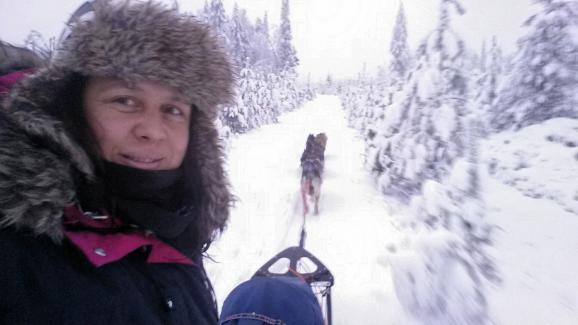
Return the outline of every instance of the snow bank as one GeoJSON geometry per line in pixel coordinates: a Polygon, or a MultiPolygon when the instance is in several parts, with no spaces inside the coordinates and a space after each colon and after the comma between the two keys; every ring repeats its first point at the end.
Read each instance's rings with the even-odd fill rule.
{"type": "Polygon", "coordinates": [[[407,316],[403,324],[481,324],[488,324],[488,314],[484,278],[492,278],[495,274],[495,270],[485,246],[490,238],[492,228],[483,217],[483,205],[478,198],[476,183],[472,177],[476,176],[475,165],[459,159],[454,165],[450,174],[443,184],[432,180],[426,181],[422,188],[422,195],[414,196],[409,207],[398,220],[398,226],[403,234],[390,248],[389,260],[397,296],[407,316]]]}
{"type": "Polygon", "coordinates": [[[551,200],[570,213],[578,214],[578,120],[565,118],[558,118],[549,120],[541,124],[529,126],[516,132],[504,132],[493,136],[483,143],[483,161],[487,164],[490,175],[515,188],[526,196],[539,199],[543,198],[551,200]]]}
{"type": "MultiPolygon", "coordinates": [[[[560,325],[576,325],[578,318],[578,278],[576,274],[578,269],[578,237],[576,233],[578,222],[576,215],[563,210],[562,206],[547,198],[537,199],[525,196],[519,191],[493,178],[485,178],[485,198],[488,208],[487,218],[499,226],[495,239],[495,261],[498,265],[503,282],[498,286],[488,287],[487,295],[491,317],[495,324],[507,325],[512,324],[537,325],[551,324],[560,325]]],[[[535,173],[539,175],[543,171],[536,169],[535,173]]]]}
{"type": "Polygon", "coordinates": [[[412,239],[407,241],[397,254],[393,254],[390,259],[395,287],[397,296],[405,310],[409,313],[408,318],[402,323],[409,324],[439,325],[446,324],[483,324],[485,320],[486,308],[485,300],[472,274],[476,272],[471,269],[469,258],[463,248],[465,244],[460,237],[444,229],[432,231],[422,229],[412,235],[412,239]]]}

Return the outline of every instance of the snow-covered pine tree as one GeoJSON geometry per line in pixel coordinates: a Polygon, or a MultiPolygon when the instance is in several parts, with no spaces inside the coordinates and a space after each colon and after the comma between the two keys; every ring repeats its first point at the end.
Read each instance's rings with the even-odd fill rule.
{"type": "Polygon", "coordinates": [[[365,121],[363,121],[363,133],[366,141],[365,164],[373,171],[382,170],[375,158],[376,151],[379,145],[375,142],[380,138],[379,131],[386,113],[389,110],[394,98],[398,92],[402,90],[408,72],[411,67],[411,58],[407,41],[407,36],[406,21],[403,3],[404,2],[400,1],[399,7],[390,45],[391,63],[387,72],[381,71],[378,75],[378,79],[372,88],[372,92],[367,96],[371,99],[367,104],[368,108],[365,121]]]}
{"type": "Polygon", "coordinates": [[[409,79],[400,95],[401,102],[396,103],[387,111],[378,142],[379,149],[376,158],[376,170],[383,170],[379,178],[380,187],[384,193],[393,195],[402,200],[420,192],[424,181],[430,179],[439,181],[447,175],[455,159],[463,155],[464,145],[462,138],[462,124],[461,119],[467,99],[467,83],[462,68],[464,53],[463,41],[450,29],[449,9],[453,5],[459,13],[463,13],[462,7],[457,0],[441,0],[440,21],[435,31],[429,35],[419,49],[417,64],[410,74],[409,79]]]}
{"type": "Polygon", "coordinates": [[[227,126],[231,133],[237,134],[245,132],[247,129],[247,124],[244,115],[246,109],[242,100],[243,99],[238,99],[234,105],[224,107],[220,116],[223,125],[227,126]]]}
{"type": "MultiPolygon", "coordinates": [[[[204,9],[200,11],[199,16],[206,17],[206,21],[221,34],[224,44],[231,53],[235,61],[239,77],[238,82],[236,103],[229,107],[225,107],[219,117],[225,130],[222,134],[231,134],[242,133],[267,123],[276,122],[280,112],[291,110],[297,107],[312,94],[297,87],[297,75],[295,68],[297,61],[296,57],[288,61],[295,63],[285,70],[280,70],[277,66],[278,62],[270,39],[268,21],[266,12],[263,20],[258,19],[254,27],[249,21],[245,10],[235,5],[232,16],[230,21],[228,20],[221,0],[211,0],[210,4],[206,1],[204,9]]],[[[290,27],[288,17],[288,4],[286,0],[285,8],[281,15],[286,18],[279,35],[284,36],[290,46],[290,27]]]]}
{"type": "Polygon", "coordinates": [[[227,37],[228,29],[228,21],[222,0],[212,0],[208,8],[207,18],[207,22],[213,29],[213,30],[225,40],[225,44],[228,46],[228,41],[227,37]]]}
{"type": "Polygon", "coordinates": [[[575,34],[578,29],[578,2],[571,0],[534,0],[543,7],[537,14],[531,16],[525,23],[529,29],[526,35],[520,38],[518,51],[514,69],[510,75],[505,88],[500,92],[492,117],[492,126],[498,130],[512,128],[516,129],[557,117],[578,117],[578,96],[576,90],[578,86],[578,39],[575,34]]]}
{"type": "Polygon", "coordinates": [[[279,106],[273,104],[271,89],[268,86],[267,81],[267,77],[265,73],[261,71],[257,71],[257,75],[255,78],[255,84],[254,86],[256,94],[255,104],[257,108],[259,117],[259,121],[260,125],[270,123],[274,123],[278,122],[279,110],[279,106]]]}
{"type": "Polygon", "coordinates": [[[265,74],[275,71],[275,56],[269,31],[268,17],[266,12],[263,19],[257,18],[255,25],[255,33],[250,51],[252,51],[251,57],[253,57],[255,61],[254,66],[265,74]]]}
{"type": "Polygon", "coordinates": [[[281,95],[281,110],[286,112],[291,111],[296,108],[301,104],[296,85],[297,80],[297,76],[296,72],[292,69],[280,72],[278,81],[282,90],[281,95]]]}
{"type": "Polygon", "coordinates": [[[270,41],[270,33],[268,17],[268,13],[266,12],[265,12],[263,17],[262,24],[262,28],[261,28],[264,34],[267,35],[267,36],[270,41]]]}
{"type": "Polygon", "coordinates": [[[197,15],[201,21],[206,22],[204,23],[209,23],[210,11],[210,7],[208,1],[209,0],[205,0],[203,8],[199,11],[197,15]]]}
{"type": "Polygon", "coordinates": [[[265,84],[267,88],[270,99],[270,102],[273,108],[277,110],[280,114],[282,105],[281,100],[280,78],[276,73],[270,72],[265,77],[265,84]]]}
{"type": "Polygon", "coordinates": [[[296,51],[292,43],[292,36],[289,12],[289,0],[282,0],[281,21],[277,42],[277,56],[278,62],[277,67],[279,71],[285,71],[294,70],[299,63],[296,51]]]}
{"type": "Polygon", "coordinates": [[[482,43],[482,46],[480,54],[480,71],[484,72],[486,71],[487,63],[487,56],[486,43],[485,39],[482,43]]]}
{"type": "Polygon", "coordinates": [[[243,108],[242,112],[244,119],[246,123],[246,129],[242,131],[244,131],[255,128],[259,126],[257,112],[258,108],[257,107],[256,98],[255,77],[253,71],[249,67],[248,58],[243,66],[239,75],[239,94],[240,94],[242,103],[237,103],[243,108]]]}
{"type": "Polygon", "coordinates": [[[489,78],[486,88],[485,102],[492,106],[497,96],[501,77],[503,73],[503,60],[502,51],[497,42],[496,36],[493,36],[492,41],[492,45],[490,51],[490,61],[488,66],[487,71],[489,78]]]}
{"type": "Polygon", "coordinates": [[[497,43],[495,35],[492,39],[492,44],[489,53],[489,61],[486,65],[485,71],[481,73],[475,81],[472,88],[473,104],[475,108],[471,113],[476,116],[480,127],[480,136],[484,137],[487,136],[490,130],[490,117],[495,105],[498,92],[498,88],[503,74],[503,61],[502,52],[497,43]]]}
{"type": "Polygon", "coordinates": [[[405,79],[406,74],[410,67],[410,58],[409,49],[407,41],[407,34],[406,21],[403,3],[401,0],[399,7],[392,38],[390,45],[391,60],[390,67],[391,81],[392,83],[401,84],[401,81],[405,79]]]}
{"type": "Polygon", "coordinates": [[[376,103],[376,90],[373,84],[369,83],[362,83],[358,78],[358,82],[362,89],[366,90],[360,99],[360,103],[356,109],[350,111],[349,122],[350,126],[358,130],[363,134],[368,121],[372,116],[373,107],[376,103]]]}
{"type": "Polygon", "coordinates": [[[411,232],[416,234],[413,244],[413,253],[420,256],[418,262],[409,267],[401,268],[394,263],[394,280],[400,301],[407,311],[417,320],[416,324],[473,324],[483,325],[488,323],[488,313],[484,279],[496,282],[501,282],[494,261],[486,250],[492,243],[492,234],[494,227],[484,219],[484,206],[481,194],[478,170],[478,122],[473,118],[468,118],[464,141],[468,142],[466,156],[458,158],[452,166],[450,173],[440,182],[428,179],[424,184],[421,195],[412,197],[411,206],[411,232]],[[407,278],[419,279],[413,283],[407,282],[407,278]]]}
{"type": "Polygon", "coordinates": [[[309,72],[307,79],[307,83],[304,90],[305,94],[305,100],[308,101],[312,100],[315,96],[315,92],[311,83],[311,75],[309,72]]]}
{"type": "Polygon", "coordinates": [[[323,86],[325,93],[329,94],[333,94],[334,90],[334,83],[333,76],[330,74],[328,74],[325,79],[325,82],[323,86]]]}
{"type": "Polygon", "coordinates": [[[236,64],[238,67],[245,68],[245,65],[249,66],[252,61],[249,55],[250,41],[250,32],[251,27],[247,19],[245,10],[240,10],[237,4],[235,3],[231,20],[231,27],[229,31],[230,38],[230,48],[233,55],[236,60],[236,64]]]}
{"type": "Polygon", "coordinates": [[[381,145],[381,151],[377,157],[383,169],[380,183],[384,190],[395,195],[410,198],[411,215],[406,230],[412,235],[408,249],[419,258],[411,265],[393,262],[394,280],[400,302],[416,324],[470,324],[483,325],[488,323],[487,303],[483,279],[498,280],[495,266],[484,249],[491,244],[491,226],[485,220],[478,173],[478,151],[479,123],[473,115],[466,117],[465,108],[468,102],[467,80],[463,68],[465,56],[463,43],[451,30],[448,9],[453,6],[462,14],[463,10],[458,0],[441,0],[440,25],[419,48],[417,64],[410,74],[409,81],[400,94],[403,99],[399,104],[395,101],[391,111],[387,113],[381,145]]]}

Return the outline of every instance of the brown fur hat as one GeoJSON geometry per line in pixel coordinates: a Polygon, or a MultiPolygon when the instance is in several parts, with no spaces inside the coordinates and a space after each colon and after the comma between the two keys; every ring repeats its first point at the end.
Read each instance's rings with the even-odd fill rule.
{"type": "Polygon", "coordinates": [[[66,69],[88,76],[116,78],[131,81],[147,80],[156,81],[173,87],[178,90],[200,109],[212,117],[218,104],[227,104],[232,99],[232,69],[228,59],[217,40],[206,26],[193,17],[180,14],[175,10],[166,8],[159,4],[152,2],[137,3],[133,1],[123,1],[118,5],[108,0],[95,1],[94,18],[76,23],[70,34],[63,42],[54,62],[55,67],[66,69]]]}

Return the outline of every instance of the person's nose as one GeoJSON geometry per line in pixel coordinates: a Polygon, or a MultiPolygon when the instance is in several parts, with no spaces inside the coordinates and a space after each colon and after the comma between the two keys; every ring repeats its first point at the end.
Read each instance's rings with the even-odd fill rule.
{"type": "Polygon", "coordinates": [[[161,114],[155,114],[155,112],[151,110],[147,110],[142,113],[134,127],[134,133],[137,138],[142,140],[157,141],[161,140],[165,138],[166,134],[163,123],[161,114]]]}

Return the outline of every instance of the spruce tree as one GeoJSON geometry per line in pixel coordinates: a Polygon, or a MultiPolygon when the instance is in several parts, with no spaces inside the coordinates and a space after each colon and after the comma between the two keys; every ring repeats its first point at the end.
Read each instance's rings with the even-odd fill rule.
{"type": "Polygon", "coordinates": [[[292,35],[289,14],[289,0],[282,0],[281,19],[281,23],[279,32],[277,48],[278,68],[279,71],[294,71],[299,62],[298,60],[296,51],[292,43],[292,35]]]}
{"type": "Polygon", "coordinates": [[[489,78],[488,88],[487,95],[487,102],[491,105],[493,105],[497,95],[499,84],[499,79],[502,74],[503,70],[503,61],[502,50],[498,45],[495,35],[492,39],[492,46],[490,50],[490,61],[488,71],[490,77],[489,78]]]}
{"type": "Polygon", "coordinates": [[[529,29],[526,35],[519,40],[519,48],[514,69],[499,96],[492,118],[492,126],[498,130],[512,128],[516,129],[540,122],[555,117],[578,117],[578,98],[576,91],[578,84],[578,41],[575,35],[578,28],[578,5],[576,1],[562,0],[534,0],[541,5],[543,10],[528,19],[525,24],[529,29]]]}
{"type": "Polygon", "coordinates": [[[237,62],[237,66],[242,67],[246,64],[250,65],[251,61],[249,49],[250,47],[250,29],[251,27],[247,20],[245,10],[240,10],[235,2],[233,11],[231,28],[229,33],[231,38],[230,44],[231,50],[237,62]]]}
{"type": "Polygon", "coordinates": [[[487,67],[487,57],[486,42],[485,39],[482,43],[482,46],[480,54],[480,71],[485,72],[487,67]]]}
{"type": "Polygon", "coordinates": [[[381,151],[377,158],[383,168],[380,184],[385,191],[398,197],[410,199],[413,226],[424,240],[431,240],[432,245],[419,252],[424,257],[395,278],[401,282],[408,278],[418,278],[428,284],[427,288],[408,281],[402,285],[406,292],[401,297],[402,305],[409,310],[420,324],[488,324],[488,312],[482,276],[493,278],[495,274],[492,262],[483,249],[490,243],[491,226],[483,219],[484,208],[480,196],[477,141],[479,126],[474,118],[465,119],[469,90],[464,66],[467,55],[462,41],[451,28],[450,8],[455,8],[460,13],[465,12],[457,0],[442,0],[439,24],[435,31],[429,35],[418,51],[416,67],[410,73],[411,77],[401,93],[403,100],[387,113],[381,151]],[[455,281],[456,273],[461,275],[460,281],[455,281]]]}
{"type": "Polygon", "coordinates": [[[486,65],[485,72],[482,72],[474,84],[473,96],[474,105],[475,109],[471,113],[475,115],[480,124],[480,136],[484,137],[488,135],[490,131],[490,120],[491,114],[495,107],[499,84],[503,74],[503,61],[502,52],[497,43],[495,35],[492,39],[492,44],[489,53],[489,61],[486,65]]]}
{"type": "Polygon", "coordinates": [[[374,172],[378,174],[382,173],[383,169],[379,161],[375,159],[379,144],[378,142],[383,135],[379,130],[383,122],[386,111],[390,110],[393,103],[393,99],[402,88],[407,74],[411,66],[411,59],[408,46],[407,39],[406,21],[403,2],[400,1],[396,20],[391,39],[390,46],[391,61],[388,70],[384,69],[380,67],[378,71],[378,77],[375,83],[371,86],[366,105],[368,106],[365,116],[365,121],[360,124],[364,127],[362,131],[366,140],[365,164],[374,172]]]}
{"type": "MultiPolygon", "coordinates": [[[[247,16],[246,11],[235,4],[230,21],[226,16],[222,0],[211,0],[210,4],[205,1],[205,6],[199,15],[206,18],[207,22],[220,34],[226,47],[233,55],[238,73],[237,96],[235,104],[224,108],[219,116],[223,131],[223,135],[243,133],[251,129],[259,127],[267,123],[272,123],[276,122],[280,112],[292,110],[297,107],[306,99],[305,91],[297,87],[295,65],[288,65],[292,68],[284,70],[277,68],[277,62],[274,49],[269,34],[269,25],[266,12],[262,20],[258,19],[253,27],[247,16]]],[[[290,44],[290,28],[284,28],[285,33],[281,33],[290,44]]],[[[285,26],[289,26],[288,15],[288,2],[282,16],[287,17],[285,26]]],[[[295,58],[291,62],[297,62],[295,58]]]]}
{"type": "Polygon", "coordinates": [[[450,28],[449,8],[453,5],[459,12],[464,13],[461,6],[456,0],[442,0],[440,19],[437,29],[428,36],[418,51],[416,67],[411,71],[411,77],[397,97],[395,103],[387,110],[384,122],[379,128],[379,139],[376,140],[379,150],[374,159],[374,169],[381,172],[379,180],[382,190],[403,200],[420,192],[424,181],[430,179],[439,181],[448,174],[453,161],[458,157],[463,155],[464,146],[461,135],[462,129],[461,117],[464,113],[467,92],[466,79],[462,69],[464,50],[463,42],[450,28]]]}
{"type": "Polygon", "coordinates": [[[410,57],[407,39],[406,21],[403,2],[400,2],[400,4],[396,20],[390,47],[391,58],[390,71],[393,75],[392,78],[392,82],[396,83],[397,82],[403,80],[410,66],[410,57]]]}
{"type": "Polygon", "coordinates": [[[208,12],[208,24],[220,35],[225,38],[227,34],[227,27],[228,21],[222,0],[211,0],[208,12]]]}
{"type": "Polygon", "coordinates": [[[268,17],[266,12],[263,19],[257,18],[255,25],[255,34],[250,50],[255,61],[255,67],[266,74],[275,71],[275,57],[274,50],[272,47],[271,38],[269,32],[268,17]]]}
{"type": "Polygon", "coordinates": [[[201,20],[206,23],[209,23],[210,11],[210,7],[208,1],[209,0],[205,0],[203,8],[199,11],[198,15],[200,19],[201,20]]]}

